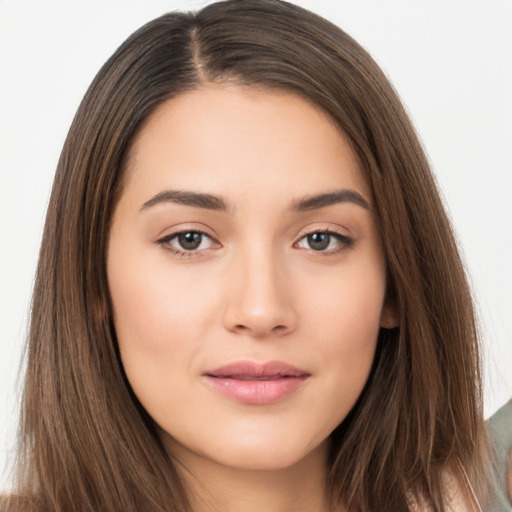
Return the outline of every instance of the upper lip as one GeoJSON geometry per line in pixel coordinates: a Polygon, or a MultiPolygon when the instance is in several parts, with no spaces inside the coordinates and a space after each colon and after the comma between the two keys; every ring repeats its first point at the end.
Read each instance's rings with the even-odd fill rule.
{"type": "Polygon", "coordinates": [[[303,370],[281,361],[271,361],[263,363],[259,363],[251,361],[240,361],[225,365],[213,370],[205,372],[206,376],[221,378],[244,379],[261,379],[259,380],[293,377],[306,377],[310,375],[307,371],[303,370]]]}

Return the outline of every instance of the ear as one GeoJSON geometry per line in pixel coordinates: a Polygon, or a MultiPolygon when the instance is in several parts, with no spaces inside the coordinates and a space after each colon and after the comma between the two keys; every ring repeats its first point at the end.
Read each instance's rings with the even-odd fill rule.
{"type": "Polygon", "coordinates": [[[399,317],[396,306],[393,302],[386,298],[381,314],[380,323],[381,328],[391,329],[395,328],[399,326],[399,317]]]}

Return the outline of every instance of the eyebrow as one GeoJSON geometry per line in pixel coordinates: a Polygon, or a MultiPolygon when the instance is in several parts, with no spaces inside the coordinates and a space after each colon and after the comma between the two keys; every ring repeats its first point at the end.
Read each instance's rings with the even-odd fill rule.
{"type": "Polygon", "coordinates": [[[155,205],[163,203],[170,202],[182,205],[189,206],[211,210],[227,212],[229,209],[227,203],[222,198],[210,194],[187,191],[172,190],[168,190],[154,196],[143,204],[141,210],[144,210],[155,205]]]}
{"type": "Polygon", "coordinates": [[[326,207],[340,203],[352,203],[366,209],[370,209],[368,202],[364,199],[362,195],[355,191],[350,189],[343,189],[330,192],[305,197],[293,202],[292,206],[292,210],[300,212],[309,211],[326,207]]]}
{"type": "MultiPolygon", "coordinates": [[[[169,202],[177,204],[216,211],[228,212],[233,210],[223,198],[211,194],[189,191],[171,190],[167,190],[156,195],[144,203],[141,208],[142,211],[156,205],[169,202]]],[[[291,211],[304,212],[322,208],[341,203],[351,203],[366,209],[371,209],[368,203],[363,196],[354,190],[348,189],[343,189],[300,198],[292,202],[291,211]]]]}

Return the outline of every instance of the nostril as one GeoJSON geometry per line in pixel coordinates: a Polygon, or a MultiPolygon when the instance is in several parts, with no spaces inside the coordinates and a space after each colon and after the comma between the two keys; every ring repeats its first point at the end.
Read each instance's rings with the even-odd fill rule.
{"type": "Polygon", "coordinates": [[[279,324],[269,329],[263,328],[264,327],[259,328],[256,326],[251,327],[247,325],[241,324],[236,324],[233,328],[234,331],[243,332],[250,332],[255,335],[258,336],[271,333],[278,334],[282,334],[288,330],[287,326],[283,324],[279,324]]]}

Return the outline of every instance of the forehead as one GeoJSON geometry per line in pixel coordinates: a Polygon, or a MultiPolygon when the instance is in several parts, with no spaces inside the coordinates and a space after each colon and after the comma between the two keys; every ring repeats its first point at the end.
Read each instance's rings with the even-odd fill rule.
{"type": "Polygon", "coordinates": [[[358,161],[346,137],[328,115],[302,97],[291,93],[229,84],[209,84],[178,96],[160,105],[143,126],[133,142],[126,171],[125,183],[149,194],[165,188],[182,189],[199,189],[222,195],[236,194],[236,190],[250,190],[257,194],[270,194],[278,190],[283,194],[301,196],[327,189],[347,187],[356,188],[370,200],[367,184],[362,175],[358,161]]]}

